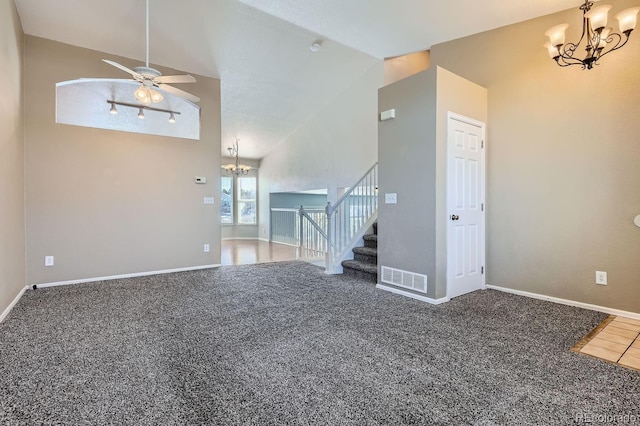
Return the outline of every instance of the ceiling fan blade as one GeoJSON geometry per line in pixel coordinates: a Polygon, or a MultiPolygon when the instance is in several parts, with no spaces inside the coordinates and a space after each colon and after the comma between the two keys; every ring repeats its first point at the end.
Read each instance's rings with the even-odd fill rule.
{"type": "Polygon", "coordinates": [[[158,87],[163,90],[167,92],[184,98],[192,102],[199,102],[200,98],[196,96],[182,90],[174,87],[167,84],[159,84],[158,87]]]}
{"type": "Polygon", "coordinates": [[[165,84],[184,83],[195,83],[196,79],[190,75],[173,75],[171,76],[161,76],[154,78],[154,82],[159,84],[161,83],[165,84]]]}
{"type": "Polygon", "coordinates": [[[144,77],[140,74],[116,62],[109,60],[105,59],[101,59],[106,63],[122,70],[130,74],[137,80],[144,80],[144,77]]]}

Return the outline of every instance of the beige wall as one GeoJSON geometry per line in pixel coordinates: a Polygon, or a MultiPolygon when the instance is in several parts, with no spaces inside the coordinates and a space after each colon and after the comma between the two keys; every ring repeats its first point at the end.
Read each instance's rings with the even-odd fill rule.
{"type": "MultiPolygon", "coordinates": [[[[27,35],[25,47],[25,117],[27,244],[27,283],[44,283],[208,265],[220,263],[219,185],[220,167],[220,85],[218,80],[197,76],[198,83],[188,86],[189,91],[201,97],[201,140],[196,141],[55,124],[55,83],[80,77],[125,77],[120,71],[103,63],[101,58],[109,58],[133,66],[137,62],[27,35]],[[45,255],[55,255],[55,267],[44,267],[45,255]],[[207,185],[195,185],[193,176],[207,176],[207,185]],[[214,206],[203,205],[203,196],[215,196],[214,206]],[[203,253],[204,243],[211,244],[211,253],[203,253]]],[[[164,74],[175,72],[160,68],[164,74]]]]}
{"type": "Polygon", "coordinates": [[[2,314],[25,286],[25,233],[24,210],[24,147],[22,105],[22,84],[23,32],[13,1],[2,1],[0,7],[0,214],[0,314],[2,314]]]}
{"type": "Polygon", "coordinates": [[[396,108],[396,119],[379,122],[379,165],[380,201],[378,221],[378,265],[428,275],[428,298],[439,299],[446,297],[446,229],[448,221],[446,207],[446,181],[447,113],[451,111],[482,122],[487,120],[487,90],[440,67],[433,67],[428,70],[379,89],[379,111],[396,108]],[[385,193],[397,193],[397,204],[384,204],[385,193]]]}
{"type": "Polygon", "coordinates": [[[422,51],[406,55],[384,59],[384,74],[383,85],[385,86],[393,83],[425,70],[429,68],[430,64],[430,51],[422,51]]]}
{"type": "Polygon", "coordinates": [[[447,176],[446,172],[447,158],[447,140],[448,112],[453,112],[486,124],[488,119],[488,93],[487,89],[437,66],[436,131],[436,180],[437,184],[436,191],[436,221],[437,225],[436,242],[436,269],[437,273],[436,292],[436,299],[447,296],[446,278],[447,266],[447,237],[446,230],[449,222],[447,207],[447,176]]]}
{"type": "Polygon", "coordinates": [[[397,118],[378,122],[379,182],[378,238],[378,265],[423,274],[428,276],[428,297],[436,298],[436,288],[433,284],[436,278],[436,204],[436,120],[437,69],[433,68],[381,88],[378,93],[378,112],[394,108],[397,118]],[[385,204],[384,200],[387,193],[397,193],[397,204],[385,204]]]}
{"type": "MultiPolygon", "coordinates": [[[[560,68],[550,59],[542,45],[545,41],[544,32],[554,24],[568,22],[571,26],[567,34],[568,40],[577,40],[581,13],[576,9],[433,46],[430,61],[487,88],[489,92],[489,107],[487,157],[487,283],[499,286],[640,313],[640,229],[633,225],[633,217],[640,213],[640,120],[640,34],[633,33],[628,45],[604,58],[594,70],[584,71],[578,67],[560,68]],[[609,285],[595,286],[595,270],[608,271],[609,285]]],[[[612,1],[614,13],[638,3],[630,0],[612,1]]]]}

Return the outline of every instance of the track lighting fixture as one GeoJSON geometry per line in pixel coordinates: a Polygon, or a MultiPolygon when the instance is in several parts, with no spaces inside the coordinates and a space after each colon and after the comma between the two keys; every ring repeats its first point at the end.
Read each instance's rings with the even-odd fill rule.
{"type": "Polygon", "coordinates": [[[121,102],[110,100],[105,101],[111,105],[109,112],[112,114],[117,114],[118,112],[115,105],[139,109],[138,110],[138,115],[137,115],[140,120],[145,118],[144,110],[166,113],[170,114],[169,115],[168,123],[175,123],[176,121],[175,116],[181,114],[180,112],[176,111],[158,108],[151,107],[146,105],[133,104],[124,102],[121,102]]]}

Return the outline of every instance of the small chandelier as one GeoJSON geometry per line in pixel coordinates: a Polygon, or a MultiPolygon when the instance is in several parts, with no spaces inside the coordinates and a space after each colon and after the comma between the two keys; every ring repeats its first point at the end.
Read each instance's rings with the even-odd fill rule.
{"type": "Polygon", "coordinates": [[[246,175],[252,168],[249,166],[239,164],[239,159],[238,140],[237,138],[232,147],[228,148],[230,158],[231,157],[235,156],[235,164],[228,164],[220,166],[230,175],[235,175],[237,176],[242,175],[246,175]]]}
{"type": "Polygon", "coordinates": [[[620,34],[612,32],[613,28],[607,27],[608,11],[613,7],[609,5],[602,5],[592,9],[595,0],[586,0],[580,7],[583,13],[583,20],[582,35],[577,43],[565,42],[565,31],[569,25],[565,23],[557,25],[546,31],[545,35],[549,37],[549,41],[544,45],[548,50],[550,57],[555,60],[558,65],[564,67],[572,65],[579,65],[584,69],[591,69],[598,64],[598,60],[605,55],[620,48],[626,44],[629,39],[630,33],[635,29],[637,17],[640,7],[629,8],[619,13],[615,16],[619,20],[620,34]],[[579,46],[584,41],[586,41],[585,49],[586,53],[583,60],[574,56],[579,46]]]}

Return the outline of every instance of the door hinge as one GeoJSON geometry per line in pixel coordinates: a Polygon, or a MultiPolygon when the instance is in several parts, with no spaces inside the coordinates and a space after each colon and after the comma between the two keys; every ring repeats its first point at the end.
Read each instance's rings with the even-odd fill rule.
{"type": "Polygon", "coordinates": [[[481,274],[484,274],[484,266],[482,266],[481,269],[481,274]]]}
{"type": "Polygon", "coordinates": [[[481,143],[481,148],[484,148],[484,140],[482,140],[481,143]]]}
{"type": "Polygon", "coordinates": [[[484,203],[481,203],[481,211],[484,211],[484,203]]]}

